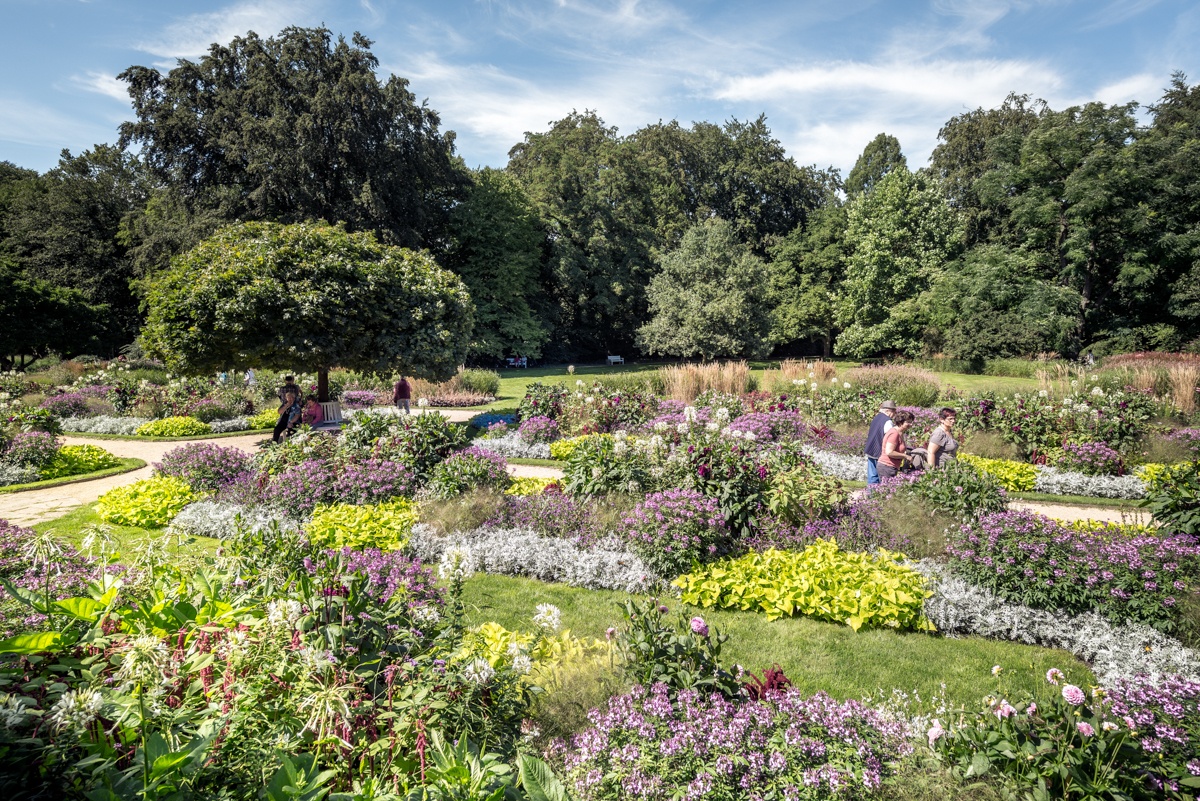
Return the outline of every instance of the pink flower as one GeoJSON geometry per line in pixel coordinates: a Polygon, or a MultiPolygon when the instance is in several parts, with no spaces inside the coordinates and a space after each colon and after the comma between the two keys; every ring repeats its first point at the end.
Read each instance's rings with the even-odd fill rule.
{"type": "Polygon", "coordinates": [[[1000,705],[993,711],[998,718],[1007,718],[1013,715],[1016,710],[1005,700],[1000,703],[1000,705]]]}
{"type": "Polygon", "coordinates": [[[1080,688],[1070,684],[1063,685],[1062,694],[1063,698],[1070,704],[1074,706],[1078,706],[1084,703],[1086,699],[1086,695],[1080,688]]]}
{"type": "Polygon", "coordinates": [[[933,747],[936,741],[945,735],[945,731],[938,720],[934,718],[933,724],[927,733],[928,740],[930,747],[933,747]]]}
{"type": "Polygon", "coordinates": [[[1036,702],[1030,702],[1027,708],[1026,713],[1028,715],[1032,715],[1036,714],[1038,708],[1036,702]]]}
{"type": "Polygon", "coordinates": [[[1095,734],[1094,728],[1089,724],[1085,722],[1078,722],[1076,725],[1077,730],[1085,737],[1089,737],[1095,734]]]}
{"type": "Polygon", "coordinates": [[[1066,677],[1064,675],[1058,668],[1050,668],[1046,674],[1046,679],[1050,684],[1058,685],[1059,681],[1066,677]]]}
{"type": "Polygon", "coordinates": [[[709,629],[704,620],[700,617],[693,617],[690,621],[690,626],[693,633],[703,637],[707,637],[709,633],[709,629]]]}

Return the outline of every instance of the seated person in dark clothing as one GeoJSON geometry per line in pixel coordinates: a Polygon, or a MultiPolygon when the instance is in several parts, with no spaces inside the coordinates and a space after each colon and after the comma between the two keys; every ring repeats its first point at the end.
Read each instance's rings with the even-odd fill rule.
{"type": "Polygon", "coordinates": [[[302,407],[298,400],[298,394],[288,389],[284,394],[284,401],[279,410],[279,419],[273,431],[273,442],[281,442],[281,436],[285,434],[290,435],[300,423],[302,414],[302,407]]]}

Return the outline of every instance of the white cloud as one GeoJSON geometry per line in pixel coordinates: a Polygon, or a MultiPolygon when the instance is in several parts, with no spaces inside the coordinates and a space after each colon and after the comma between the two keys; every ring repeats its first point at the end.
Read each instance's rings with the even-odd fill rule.
{"type": "Polygon", "coordinates": [[[106,141],[112,137],[111,129],[87,123],[85,117],[63,113],[55,109],[17,97],[0,97],[0,142],[10,142],[22,145],[58,149],[69,148],[78,151],[96,142],[106,141]]]}
{"type": "Polygon", "coordinates": [[[1159,4],[1162,0],[1113,0],[1105,6],[1094,13],[1085,27],[1084,30],[1093,30],[1118,24],[1127,21],[1159,4]]]}
{"type": "Polygon", "coordinates": [[[1142,72],[1112,83],[1095,90],[1087,100],[1096,100],[1109,104],[1121,104],[1131,101],[1136,101],[1145,106],[1158,100],[1169,80],[1168,76],[1142,72]]]}
{"type": "Polygon", "coordinates": [[[124,102],[129,100],[128,88],[126,84],[118,80],[115,76],[95,71],[89,71],[81,75],[72,76],[72,83],[88,91],[104,95],[124,102]]]}
{"type": "Polygon", "coordinates": [[[286,26],[311,26],[319,23],[320,3],[313,0],[267,0],[260,2],[247,0],[217,11],[190,15],[170,25],[157,35],[137,44],[136,49],[168,59],[194,58],[204,55],[212,43],[225,43],[252,30],[264,37],[273,36],[286,26]]]}

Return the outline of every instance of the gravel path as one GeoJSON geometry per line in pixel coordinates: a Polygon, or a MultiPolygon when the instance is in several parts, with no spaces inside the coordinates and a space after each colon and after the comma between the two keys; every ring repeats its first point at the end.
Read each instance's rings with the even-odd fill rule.
{"type": "Polygon", "coordinates": [[[1145,510],[1122,508],[1107,506],[1082,506],[1036,502],[1011,501],[1010,508],[1027,510],[1066,522],[1073,522],[1083,520],[1091,520],[1120,523],[1149,523],[1151,518],[1145,510]]]}

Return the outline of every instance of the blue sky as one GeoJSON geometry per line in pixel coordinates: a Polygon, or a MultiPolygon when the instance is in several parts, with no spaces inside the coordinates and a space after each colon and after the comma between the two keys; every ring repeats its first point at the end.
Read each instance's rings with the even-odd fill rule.
{"type": "Polygon", "coordinates": [[[131,117],[128,97],[115,76],[133,63],[168,70],[181,58],[198,58],[210,45],[253,30],[266,37],[286,26],[325,26],[348,37],[356,30],[371,38],[383,72],[407,77],[412,91],[440,113],[444,128],[457,131],[458,151],[469,166],[504,166],[510,146],[573,110],[593,109],[625,134],[661,119],[724,121],[766,114],[771,128],[798,163],[849,169],[865,144],[882,130],[898,137],[912,167],[926,164],[942,122],[968,109],[998,105],[1011,90],[1047,99],[1055,109],[1091,100],[1153,103],[1177,69],[1200,81],[1200,2],[1179,0],[771,0],[444,0],[440,2],[297,0],[168,3],[161,0],[0,0],[6,32],[0,54],[0,159],[42,171],[53,168],[63,147],[76,153],[97,143],[115,141],[118,123],[131,117]]]}

